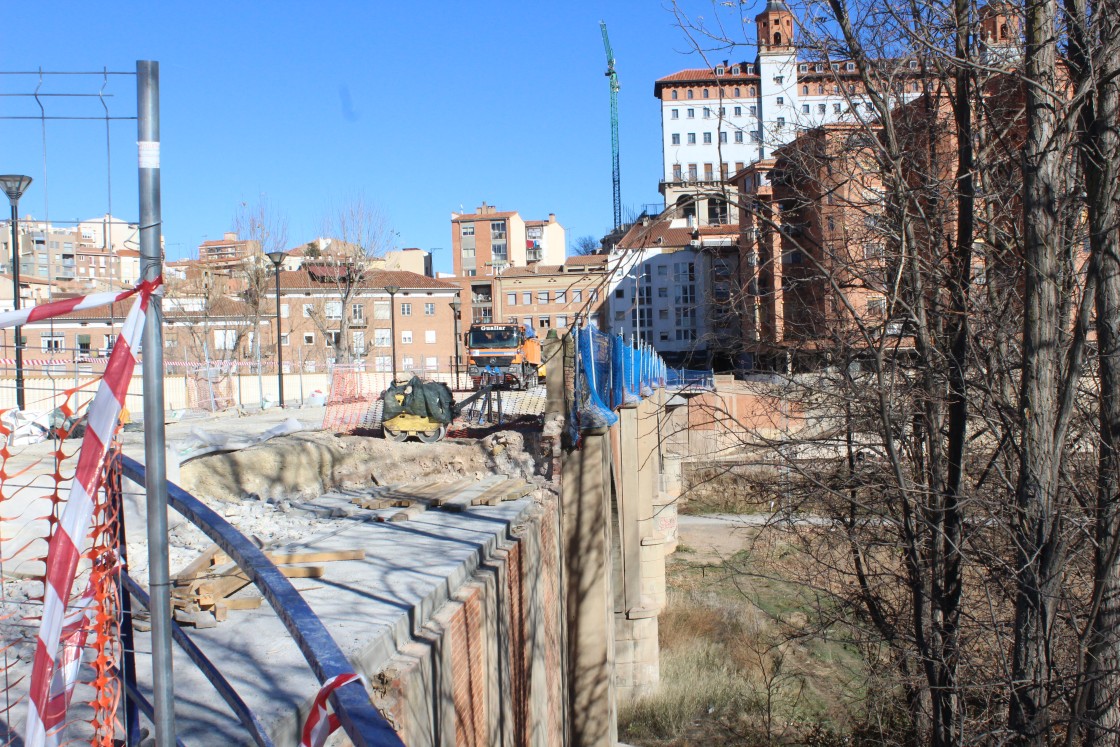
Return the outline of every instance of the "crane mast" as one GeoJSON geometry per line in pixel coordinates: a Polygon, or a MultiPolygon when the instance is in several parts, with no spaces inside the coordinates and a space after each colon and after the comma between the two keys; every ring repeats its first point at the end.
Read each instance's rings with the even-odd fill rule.
{"type": "Polygon", "coordinates": [[[605,75],[609,78],[610,92],[610,107],[611,129],[613,205],[614,229],[619,229],[622,224],[620,185],[619,141],[618,126],[618,95],[619,87],[618,78],[615,68],[615,60],[609,39],[606,23],[601,20],[600,25],[604,47],[607,59],[607,68],[605,75]]]}

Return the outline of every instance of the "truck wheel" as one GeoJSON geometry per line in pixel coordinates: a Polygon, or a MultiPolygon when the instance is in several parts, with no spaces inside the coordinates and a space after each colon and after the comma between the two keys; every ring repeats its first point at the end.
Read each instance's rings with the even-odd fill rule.
{"type": "Polygon", "coordinates": [[[434,443],[440,440],[445,436],[447,429],[447,424],[441,424],[436,430],[424,432],[418,432],[417,436],[422,443],[434,443]]]}

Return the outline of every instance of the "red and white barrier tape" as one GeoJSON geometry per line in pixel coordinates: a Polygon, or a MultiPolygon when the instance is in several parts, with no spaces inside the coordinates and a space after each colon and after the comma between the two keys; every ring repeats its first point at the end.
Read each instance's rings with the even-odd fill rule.
{"type": "Polygon", "coordinates": [[[154,281],[145,281],[127,291],[98,293],[21,309],[0,313],[0,328],[19,326],[63,315],[75,311],[98,307],[124,300],[138,293],[149,295],[162,282],[162,278],[158,278],[154,281]]]}
{"type": "Polygon", "coordinates": [[[151,294],[160,282],[158,278],[123,294],[96,294],[74,302],[67,301],[36,307],[30,312],[40,312],[34,320],[22,315],[23,311],[0,314],[0,327],[11,326],[67,313],[77,308],[88,308],[93,304],[81,302],[97,298],[107,303],[139,292],[139,296],[129,312],[87,415],[88,426],[83,438],[75,474],[56,534],[51,540],[47,555],[42,616],[32,671],[25,743],[28,747],[44,747],[56,743],[56,737],[48,732],[57,732],[64,722],[65,711],[52,708],[52,684],[55,669],[61,662],[56,662],[66,614],[66,601],[70,595],[82,547],[89,532],[95,497],[100,487],[102,468],[122,407],[136,361],[135,351],[139,345],[151,294]]]}
{"type": "Polygon", "coordinates": [[[335,676],[327,680],[323,685],[315,699],[302,732],[300,747],[322,747],[328,736],[339,728],[339,719],[333,712],[328,714],[327,703],[330,694],[338,688],[359,679],[358,674],[349,673],[335,676]]]}

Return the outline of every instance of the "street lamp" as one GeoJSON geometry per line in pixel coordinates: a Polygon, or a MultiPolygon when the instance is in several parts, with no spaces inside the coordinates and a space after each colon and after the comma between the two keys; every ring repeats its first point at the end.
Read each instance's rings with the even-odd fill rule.
{"type": "Polygon", "coordinates": [[[454,317],[453,321],[455,346],[454,347],[454,377],[455,387],[459,386],[459,341],[460,335],[459,326],[460,314],[462,304],[457,294],[456,297],[449,305],[453,311],[454,317]]]}
{"type": "Polygon", "coordinates": [[[394,299],[396,293],[400,291],[400,287],[396,285],[388,285],[383,288],[390,296],[390,311],[391,333],[391,352],[392,360],[391,364],[392,374],[392,385],[396,386],[397,370],[396,347],[395,318],[394,299]]]}
{"type": "MultiPolygon", "coordinates": [[[[20,310],[19,257],[18,240],[18,201],[32,181],[31,177],[19,175],[1,175],[0,186],[8,197],[11,207],[11,244],[13,291],[13,309],[20,310]]],[[[18,409],[22,411],[25,406],[22,355],[22,338],[20,325],[14,328],[16,364],[16,393],[18,409]]]]}
{"type": "Polygon", "coordinates": [[[268,252],[267,256],[274,266],[275,272],[276,322],[276,334],[278,375],[278,395],[280,408],[284,408],[284,389],[282,355],[281,317],[279,273],[287,252],[279,251],[268,252]]]}

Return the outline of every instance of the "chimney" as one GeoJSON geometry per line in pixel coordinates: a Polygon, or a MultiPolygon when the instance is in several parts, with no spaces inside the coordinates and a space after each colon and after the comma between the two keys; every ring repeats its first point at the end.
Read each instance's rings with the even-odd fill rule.
{"type": "Polygon", "coordinates": [[[233,242],[238,241],[238,236],[236,232],[224,232],[224,241],[233,242]]]}
{"type": "Polygon", "coordinates": [[[548,222],[551,223],[555,223],[556,221],[556,217],[554,213],[549,213],[548,216],[548,222]]]}

